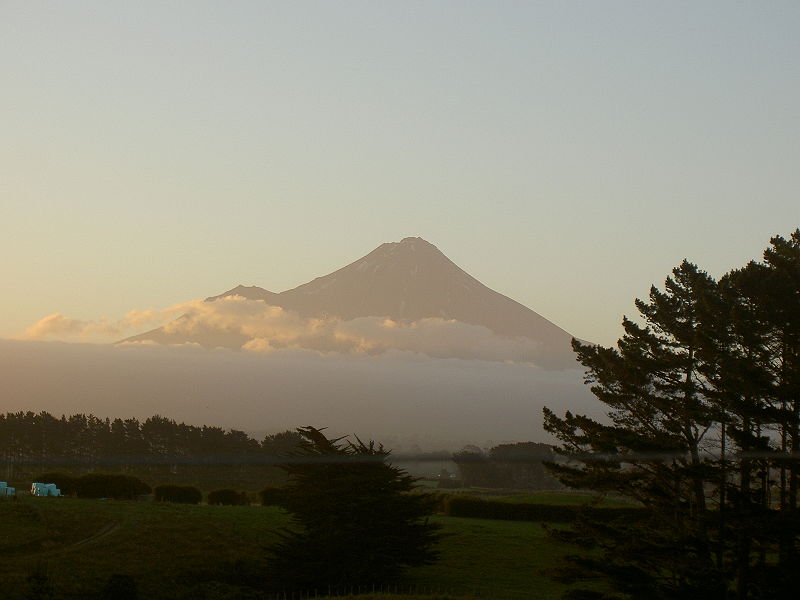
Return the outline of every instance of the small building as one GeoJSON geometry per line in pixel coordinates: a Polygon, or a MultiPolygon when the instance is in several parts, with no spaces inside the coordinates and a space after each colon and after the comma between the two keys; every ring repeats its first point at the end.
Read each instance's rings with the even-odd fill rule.
{"type": "Polygon", "coordinates": [[[13,487],[9,487],[6,482],[0,482],[0,497],[5,496],[16,496],[16,489],[13,487]]]}

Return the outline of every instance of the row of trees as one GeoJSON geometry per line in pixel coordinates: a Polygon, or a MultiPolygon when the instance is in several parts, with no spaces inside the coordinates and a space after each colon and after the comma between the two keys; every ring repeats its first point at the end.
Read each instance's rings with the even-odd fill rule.
{"type": "Polygon", "coordinates": [[[267,436],[260,442],[242,431],[206,426],[193,426],[156,415],[141,422],[136,418],[110,420],[82,414],[56,417],[46,412],[0,413],[0,472],[5,480],[15,480],[57,466],[80,472],[95,470],[130,472],[157,479],[161,476],[172,481],[190,483],[204,487],[260,487],[268,481],[284,480],[275,465],[283,455],[295,448],[301,437],[295,432],[285,432],[267,436]]]}
{"type": "Polygon", "coordinates": [[[532,442],[520,442],[494,446],[486,452],[477,446],[467,446],[453,454],[452,460],[457,464],[463,486],[475,487],[530,489],[552,489],[559,486],[558,482],[544,469],[543,461],[553,461],[553,449],[551,445],[532,442]]]}
{"type": "Polygon", "coordinates": [[[800,529],[800,308],[800,233],[799,229],[788,238],[774,237],[761,262],[753,262],[716,280],[687,261],[674,269],[663,290],[652,287],[647,301],[636,300],[639,320],[623,319],[624,333],[615,349],[572,342],[595,395],[609,407],[609,420],[601,422],[567,412],[562,418],[545,408],[545,428],[563,442],[558,451],[570,461],[549,464],[551,471],[567,486],[624,494],[640,501],[647,509],[648,518],[640,523],[599,524],[588,521],[566,537],[602,552],[575,562],[577,569],[566,572],[569,578],[604,577],[612,583],[619,597],[678,598],[791,598],[800,587],[797,540],[800,529]]]}

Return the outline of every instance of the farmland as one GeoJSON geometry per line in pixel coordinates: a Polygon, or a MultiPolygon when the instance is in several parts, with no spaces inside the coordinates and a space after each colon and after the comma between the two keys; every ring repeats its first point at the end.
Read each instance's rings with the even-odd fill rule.
{"type": "MultiPolygon", "coordinates": [[[[276,541],[278,529],[290,525],[287,515],[278,508],[254,506],[215,506],[123,501],[108,501],[20,496],[17,502],[0,501],[0,523],[4,532],[0,539],[0,572],[7,598],[23,598],[39,592],[55,598],[105,597],[111,577],[135,582],[140,598],[257,598],[267,557],[266,548],[276,541]]],[[[417,597],[429,593],[459,597],[556,599],[566,588],[544,576],[542,571],[554,567],[569,549],[546,537],[545,531],[540,523],[459,518],[438,515],[431,518],[442,524],[445,535],[440,545],[441,559],[437,564],[409,569],[405,590],[416,590],[417,597]]]]}

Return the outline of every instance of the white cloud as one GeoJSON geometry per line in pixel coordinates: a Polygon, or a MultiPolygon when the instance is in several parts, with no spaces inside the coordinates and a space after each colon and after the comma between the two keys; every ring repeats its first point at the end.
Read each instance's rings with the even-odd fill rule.
{"type": "Polygon", "coordinates": [[[81,320],[67,317],[61,313],[54,313],[43,318],[28,328],[17,338],[24,340],[42,340],[55,339],[63,341],[113,341],[139,330],[158,326],[167,320],[173,319],[181,312],[183,305],[177,305],[163,310],[132,310],[125,314],[122,318],[114,320],[104,317],[94,320],[81,320]]]}
{"type": "Polygon", "coordinates": [[[400,322],[378,317],[363,317],[345,321],[335,318],[309,318],[279,307],[237,296],[230,296],[211,302],[197,300],[176,305],[163,310],[132,310],[118,320],[104,318],[94,321],[80,321],[57,313],[44,318],[29,328],[21,338],[29,340],[45,340],[50,339],[110,342],[165,322],[162,328],[164,336],[158,340],[167,345],[198,343],[211,347],[233,347],[257,354],[297,349],[358,355],[379,355],[392,350],[419,353],[438,358],[453,358],[519,362],[533,362],[539,347],[536,341],[526,338],[510,338],[497,335],[484,327],[441,318],[427,318],[412,322],[400,322]]]}

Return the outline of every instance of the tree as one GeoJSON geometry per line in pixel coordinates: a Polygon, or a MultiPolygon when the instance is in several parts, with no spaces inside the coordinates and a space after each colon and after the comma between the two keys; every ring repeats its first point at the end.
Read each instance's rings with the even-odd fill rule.
{"type": "Polygon", "coordinates": [[[788,239],[773,237],[761,263],[753,262],[722,277],[718,282],[686,260],[673,270],[662,291],[652,287],[647,301],[636,300],[640,323],[624,318],[624,334],[614,349],[572,341],[594,395],[609,407],[608,419],[602,422],[568,412],[562,418],[545,408],[545,428],[563,442],[558,451],[565,460],[548,464],[551,471],[567,486],[622,494],[640,502],[645,509],[641,521],[607,525],[584,519],[575,530],[561,536],[601,552],[574,560],[573,576],[605,578],[622,598],[729,598],[790,597],[796,591],[799,481],[796,450],[800,449],[800,358],[800,229],[788,239]],[[773,476],[779,476],[779,502],[770,502],[773,476]]]}
{"type": "Polygon", "coordinates": [[[431,512],[431,503],[425,495],[412,493],[416,481],[403,470],[387,463],[389,452],[372,441],[365,443],[356,437],[355,442],[327,438],[322,430],[309,426],[296,430],[302,438],[299,448],[282,466],[290,481],[278,496],[277,503],[291,513],[296,529],[282,533],[282,540],[273,550],[270,578],[276,589],[322,590],[386,584],[400,576],[404,567],[431,563],[438,556],[434,549],[439,526],[428,522],[426,518],[431,512]]]}
{"type": "Polygon", "coordinates": [[[700,371],[703,364],[700,334],[706,315],[704,299],[714,291],[713,280],[686,261],[667,279],[663,293],[652,286],[649,301],[635,301],[645,326],[624,318],[625,334],[615,349],[572,341],[579,360],[587,369],[586,379],[596,397],[609,406],[610,424],[567,413],[563,420],[545,408],[545,429],[564,442],[559,452],[571,461],[550,465],[551,471],[567,486],[624,494],[644,504],[651,518],[646,524],[620,524],[609,532],[607,525],[582,523],[584,544],[606,548],[602,559],[581,561],[583,571],[613,579],[622,593],[667,598],[689,598],[691,589],[701,595],[719,597],[719,581],[713,568],[708,529],[708,510],[704,489],[705,468],[701,460],[701,446],[710,428],[709,398],[700,371]],[[648,530],[649,536],[632,534],[630,527],[648,530]]]}
{"type": "Polygon", "coordinates": [[[498,487],[497,482],[496,474],[487,454],[479,447],[472,445],[467,445],[459,451],[453,454],[452,459],[456,464],[458,468],[460,476],[465,485],[473,487],[498,487]]]}
{"type": "Polygon", "coordinates": [[[452,455],[452,460],[456,463],[465,485],[477,487],[512,488],[521,489],[545,489],[556,484],[544,469],[543,461],[552,460],[554,454],[550,445],[532,442],[521,442],[512,444],[501,444],[490,449],[488,453],[475,446],[467,446],[452,455]]]}

